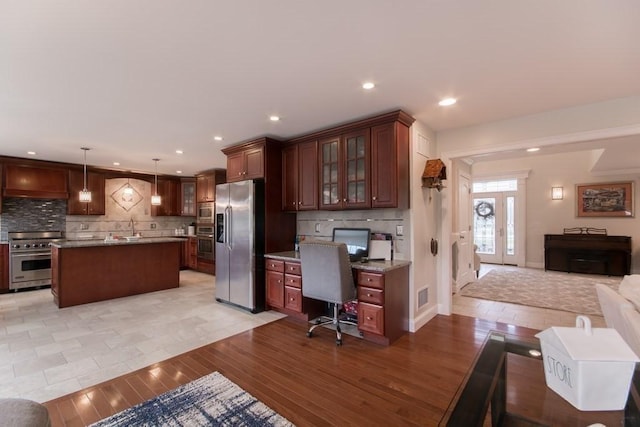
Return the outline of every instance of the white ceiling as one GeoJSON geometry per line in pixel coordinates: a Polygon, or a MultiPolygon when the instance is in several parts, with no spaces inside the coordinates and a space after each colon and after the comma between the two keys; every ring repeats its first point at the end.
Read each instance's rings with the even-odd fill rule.
{"type": "Polygon", "coordinates": [[[264,135],[287,138],[399,107],[437,131],[640,94],[640,0],[538,0],[534,1],[492,0],[323,0],[239,0],[235,1],[117,0],[0,0],[0,154],[23,157],[32,149],[39,159],[82,163],[82,146],[90,147],[88,164],[109,167],[117,160],[123,169],[154,172],[153,157],[159,157],[158,172],[173,174],[179,169],[187,175],[226,164],[220,147],[264,135]],[[446,96],[458,97],[458,104],[447,109],[437,106],[438,100],[446,96]],[[367,79],[378,86],[368,93],[359,87],[367,79]],[[283,118],[277,124],[267,120],[272,113],[283,118]],[[223,135],[223,143],[212,141],[213,135],[223,135]]]}

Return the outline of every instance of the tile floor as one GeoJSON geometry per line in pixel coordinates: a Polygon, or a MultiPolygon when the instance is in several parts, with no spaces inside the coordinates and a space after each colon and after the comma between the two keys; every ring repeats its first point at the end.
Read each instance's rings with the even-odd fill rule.
{"type": "MultiPolygon", "coordinates": [[[[53,304],[50,289],[13,293],[0,295],[0,397],[21,397],[43,402],[78,390],[229,336],[283,317],[280,313],[265,312],[254,315],[243,310],[215,302],[214,295],[215,277],[192,271],[181,271],[180,288],[114,300],[60,309],[53,304]]],[[[576,314],[551,310],[470,298],[453,295],[453,313],[543,330],[550,326],[574,326],[576,314]]],[[[592,318],[592,324],[597,327],[604,326],[603,318],[592,318]]],[[[483,265],[481,276],[493,268],[513,268],[483,265]]]]}
{"type": "Polygon", "coordinates": [[[50,289],[45,289],[0,295],[0,397],[21,397],[43,402],[109,379],[283,317],[280,313],[265,312],[254,315],[244,310],[216,302],[214,298],[214,276],[192,271],[181,271],[180,288],[114,300],[60,309],[53,303],[50,289]]]}
{"type": "MultiPolygon", "coordinates": [[[[465,315],[483,319],[543,330],[551,326],[575,326],[576,313],[526,306],[515,304],[484,300],[461,296],[454,293],[452,312],[456,314],[465,315]]],[[[493,269],[517,269],[517,267],[486,264],[481,264],[480,277],[493,269]]],[[[603,316],[589,316],[593,327],[606,327],[603,316]]]]}

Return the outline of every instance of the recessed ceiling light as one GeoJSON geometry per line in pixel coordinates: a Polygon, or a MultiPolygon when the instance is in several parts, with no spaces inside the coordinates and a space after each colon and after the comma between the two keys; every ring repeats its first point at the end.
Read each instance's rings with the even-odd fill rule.
{"type": "Polygon", "coordinates": [[[223,137],[219,136],[214,136],[213,140],[214,139],[216,141],[222,141],[223,139],[223,137]]]}
{"type": "Polygon", "coordinates": [[[374,88],[375,86],[376,85],[372,82],[366,82],[362,84],[362,88],[366,90],[370,90],[374,88]]]}
{"type": "Polygon", "coordinates": [[[183,151],[178,149],[178,150],[175,151],[177,155],[178,154],[183,154],[183,151]]]}
{"type": "Polygon", "coordinates": [[[274,122],[276,122],[280,120],[280,117],[275,115],[273,115],[269,117],[270,120],[274,122]]]}
{"type": "Polygon", "coordinates": [[[540,148],[536,147],[531,147],[533,148],[529,148],[525,151],[530,152],[536,152],[540,150],[540,148]]]}
{"type": "Polygon", "coordinates": [[[36,152],[34,151],[28,151],[27,154],[32,155],[36,155],[36,152]]]}
{"type": "Polygon", "coordinates": [[[178,174],[182,174],[182,171],[180,170],[176,170],[177,175],[178,174]]]}
{"type": "Polygon", "coordinates": [[[116,166],[120,166],[120,162],[113,162],[113,165],[116,166]]]}
{"type": "Polygon", "coordinates": [[[441,106],[450,106],[456,103],[458,101],[454,98],[444,98],[446,99],[442,99],[438,104],[441,106]]]}

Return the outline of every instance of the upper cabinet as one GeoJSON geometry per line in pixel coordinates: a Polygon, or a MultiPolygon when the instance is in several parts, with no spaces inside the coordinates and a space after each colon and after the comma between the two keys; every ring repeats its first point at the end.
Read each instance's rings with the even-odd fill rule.
{"type": "Polygon", "coordinates": [[[253,179],[264,178],[264,147],[260,145],[242,147],[238,151],[228,152],[226,148],[223,152],[227,155],[227,182],[233,182],[253,179]]]}
{"type": "Polygon", "coordinates": [[[324,210],[382,208],[409,208],[409,128],[415,120],[401,110],[321,131],[289,141],[283,153],[287,181],[283,184],[285,192],[283,203],[285,210],[293,211],[295,185],[299,185],[301,174],[314,173],[319,184],[318,193],[318,208],[324,210]],[[312,139],[317,141],[318,171],[306,167],[300,171],[300,163],[293,160],[295,152],[294,146],[298,146],[298,159],[300,159],[300,147],[312,139]],[[293,167],[296,163],[298,167],[298,182],[294,184],[287,182],[293,178],[293,167]]]}
{"type": "Polygon", "coordinates": [[[320,209],[345,209],[352,208],[365,209],[371,207],[370,196],[370,130],[366,128],[320,141],[320,209]]]}
{"type": "Polygon", "coordinates": [[[82,170],[69,169],[69,198],[67,204],[67,211],[68,215],[105,215],[105,175],[101,173],[89,171],[87,173],[87,188],[91,193],[91,203],[80,202],[79,197],[79,193],[84,187],[84,174],[82,170]]]}
{"type": "Polygon", "coordinates": [[[4,168],[3,196],[8,197],[28,197],[37,198],[68,199],[67,174],[68,170],[64,168],[43,167],[39,166],[7,163],[4,168]]]}
{"type": "Polygon", "coordinates": [[[198,203],[215,201],[216,185],[227,182],[228,173],[223,169],[215,169],[215,170],[203,172],[203,173],[196,176],[196,188],[197,196],[196,198],[198,203]]]}
{"type": "MultiPolygon", "coordinates": [[[[158,178],[157,183],[157,193],[161,198],[161,205],[151,205],[151,216],[180,216],[179,206],[178,191],[179,182],[177,179],[163,178],[158,178]]],[[[152,182],[152,194],[155,193],[155,184],[152,182]]]]}
{"type": "Polygon", "coordinates": [[[288,146],[283,149],[282,154],[283,210],[288,211],[318,210],[318,181],[317,177],[318,163],[318,145],[317,141],[309,141],[302,143],[288,146]]]}
{"type": "Polygon", "coordinates": [[[180,181],[179,195],[178,199],[180,204],[180,216],[196,216],[196,179],[184,178],[180,181]]]}

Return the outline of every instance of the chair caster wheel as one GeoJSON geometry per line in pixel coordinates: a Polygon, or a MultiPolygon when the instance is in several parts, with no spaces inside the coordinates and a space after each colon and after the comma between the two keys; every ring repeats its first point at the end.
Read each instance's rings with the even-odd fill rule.
{"type": "Polygon", "coordinates": [[[311,338],[313,334],[312,333],[310,330],[308,333],[307,331],[307,337],[310,338],[311,338]]]}
{"type": "Polygon", "coordinates": [[[336,344],[337,346],[341,346],[342,344],[342,339],[336,339],[336,344]]]}

